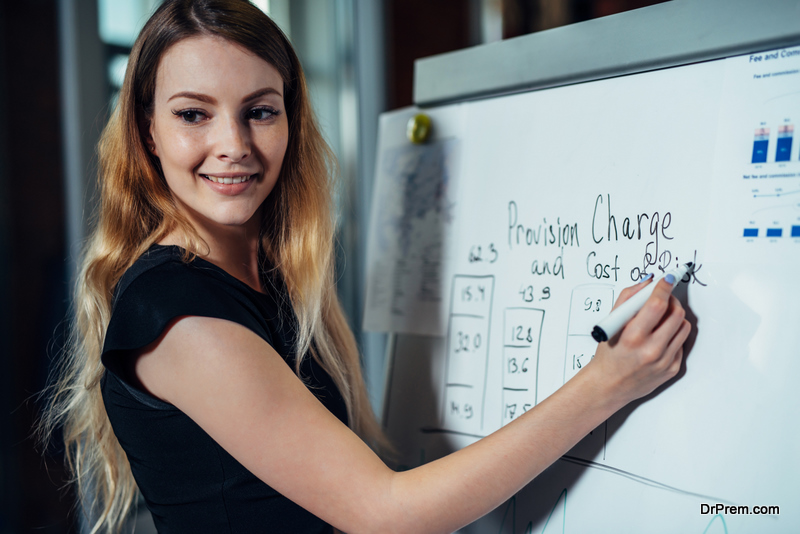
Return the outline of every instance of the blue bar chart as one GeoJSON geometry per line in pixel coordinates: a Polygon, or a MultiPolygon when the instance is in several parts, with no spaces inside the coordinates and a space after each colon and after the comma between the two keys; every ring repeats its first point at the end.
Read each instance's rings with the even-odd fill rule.
{"type": "Polygon", "coordinates": [[[766,237],[771,238],[782,237],[783,232],[782,228],[768,228],[766,232],[766,237]]]}
{"type": "Polygon", "coordinates": [[[759,232],[757,228],[745,228],[743,233],[743,237],[758,237],[759,232]]]}
{"type": "Polygon", "coordinates": [[[769,142],[769,136],[770,128],[759,128],[755,130],[752,156],[751,163],[765,163],[767,160],[767,154],[769,142]]]}
{"type": "MultiPolygon", "coordinates": [[[[772,239],[784,237],[784,228],[780,227],[770,227],[765,229],[764,237],[772,239]]],[[[749,227],[744,227],[742,235],[745,238],[758,238],[760,234],[759,228],[749,227]]],[[[787,235],[792,238],[800,238],[800,224],[791,225],[786,234],[787,235]]]]}
{"type": "MultiPolygon", "coordinates": [[[[769,247],[784,242],[800,242],[800,155],[798,151],[798,143],[794,143],[795,119],[787,111],[785,102],[780,102],[780,106],[768,112],[759,112],[759,122],[750,123],[758,126],[749,132],[754,132],[752,151],[747,171],[743,167],[741,187],[749,201],[743,214],[747,217],[739,228],[739,237],[749,243],[762,243],[769,247]]],[[[744,148],[745,139],[741,137],[740,146],[744,148]]],[[[740,130],[744,135],[747,130],[740,130]]]]}
{"type": "Polygon", "coordinates": [[[790,161],[793,137],[794,126],[791,124],[780,125],[778,129],[776,157],[776,162],[781,162],[790,161]]]}

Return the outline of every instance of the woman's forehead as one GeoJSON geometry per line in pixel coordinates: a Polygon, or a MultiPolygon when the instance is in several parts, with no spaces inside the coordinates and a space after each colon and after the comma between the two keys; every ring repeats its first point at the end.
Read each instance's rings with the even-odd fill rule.
{"type": "Polygon", "coordinates": [[[202,35],[184,39],[176,43],[166,50],[159,63],[156,78],[156,93],[179,91],[206,92],[228,91],[232,90],[247,93],[267,87],[273,87],[283,96],[283,79],[275,67],[254,53],[240,45],[224,38],[214,36],[202,35]]]}

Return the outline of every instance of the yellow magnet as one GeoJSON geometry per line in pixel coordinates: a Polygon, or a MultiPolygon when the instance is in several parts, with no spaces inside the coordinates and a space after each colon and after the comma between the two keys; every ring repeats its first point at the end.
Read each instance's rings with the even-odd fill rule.
{"type": "Polygon", "coordinates": [[[407,135],[410,141],[416,144],[421,144],[426,142],[430,135],[432,125],[430,117],[425,114],[420,113],[411,118],[408,122],[407,127],[407,135]]]}

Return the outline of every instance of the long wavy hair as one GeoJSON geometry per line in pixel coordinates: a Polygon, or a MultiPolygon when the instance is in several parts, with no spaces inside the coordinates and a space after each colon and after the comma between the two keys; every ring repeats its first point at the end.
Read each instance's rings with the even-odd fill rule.
{"type": "Polygon", "coordinates": [[[305,354],[310,354],[330,373],[346,402],[351,428],[374,447],[387,444],[370,408],[356,344],[337,297],[334,274],[334,219],[332,203],[336,165],[331,150],[323,139],[312,111],[303,71],[294,50],[278,26],[256,7],[244,0],[166,0],[145,25],[134,44],[118,102],[99,142],[100,203],[94,229],[87,243],[76,287],[73,335],[53,383],[49,406],[39,428],[47,441],[57,427],[63,427],[67,464],[85,510],[92,512],[92,531],[117,532],[124,524],[138,493],[126,455],[117,441],[104,408],[99,384],[105,371],[100,359],[106,330],[111,314],[112,295],[121,276],[147,248],[177,229],[186,238],[186,262],[202,252],[204,244],[187,219],[181,215],[166,184],[157,159],[145,147],[153,109],[156,75],[161,57],[174,44],[189,37],[205,35],[218,36],[241,46],[273,65],[283,78],[285,103],[289,124],[289,140],[279,178],[262,209],[261,246],[267,259],[278,269],[286,285],[297,318],[296,373],[305,354]]]}

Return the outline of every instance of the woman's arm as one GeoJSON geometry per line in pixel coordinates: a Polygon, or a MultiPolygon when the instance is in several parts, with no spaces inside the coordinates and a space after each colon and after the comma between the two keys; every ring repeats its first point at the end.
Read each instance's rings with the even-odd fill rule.
{"type": "MultiPolygon", "coordinates": [[[[601,344],[593,361],[553,395],[502,429],[466,448],[418,468],[400,473],[393,472],[354,434],[336,418],[311,394],[278,354],[254,333],[235,323],[217,319],[194,317],[178,318],[136,361],[136,374],[148,391],[180,408],[245,467],[276,490],[329,523],[346,532],[451,532],[485,514],[514,494],[614,412],[632,400],[646,394],[677,373],[682,357],[681,347],[689,332],[681,306],[670,294],[670,286],[662,281],[644,308],[611,345],[601,344]]],[[[620,302],[636,291],[625,290],[620,302]]]]}

